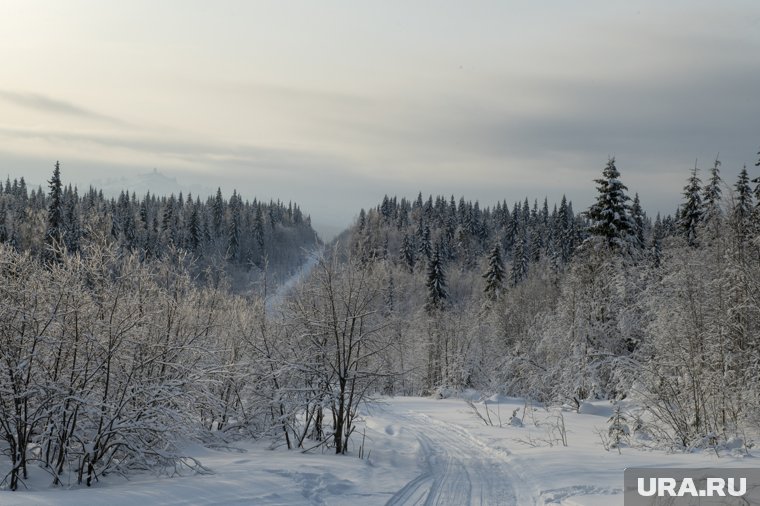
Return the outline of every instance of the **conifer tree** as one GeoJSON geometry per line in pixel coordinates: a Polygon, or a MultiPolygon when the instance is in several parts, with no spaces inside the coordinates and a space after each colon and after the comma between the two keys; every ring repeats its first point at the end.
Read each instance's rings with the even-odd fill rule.
{"type": "MultiPolygon", "coordinates": [[[[54,171],[49,183],[50,192],[49,197],[47,228],[45,242],[47,247],[46,256],[49,261],[60,261],[60,246],[62,242],[64,226],[63,221],[62,194],[62,184],[60,176],[60,165],[58,160],[55,165],[54,171]]],[[[26,192],[24,187],[24,193],[26,192]]]]}
{"type": "Polygon", "coordinates": [[[527,233],[525,229],[521,229],[519,232],[514,244],[512,262],[511,277],[512,285],[515,286],[521,282],[527,275],[528,270],[527,233]]]}
{"type": "Polygon", "coordinates": [[[634,240],[635,226],[630,217],[627,202],[629,198],[625,193],[627,188],[620,179],[620,174],[615,165],[615,160],[613,156],[608,161],[601,178],[596,180],[598,193],[597,200],[586,213],[587,218],[592,222],[588,230],[591,235],[602,239],[610,249],[626,250],[634,240]]]}
{"type": "Polygon", "coordinates": [[[735,204],[733,212],[733,223],[739,243],[743,244],[750,230],[750,221],[753,206],[752,199],[753,197],[749,182],[749,176],[745,165],[739,175],[735,188],[735,204]]]}
{"type": "MultiPolygon", "coordinates": [[[[751,180],[755,183],[754,194],[755,200],[754,217],[753,221],[756,229],[760,229],[760,176],[751,180]]],[[[760,167],[760,151],[757,153],[759,157],[758,160],[755,164],[756,167],[760,167]]],[[[759,232],[760,230],[755,230],[759,232]]]]}
{"type": "Polygon", "coordinates": [[[431,233],[429,225],[423,224],[421,220],[418,227],[418,234],[419,240],[418,249],[418,253],[420,257],[425,259],[430,260],[432,256],[432,251],[433,249],[431,241],[431,233]]]}
{"type": "Polygon", "coordinates": [[[220,236],[223,230],[224,214],[224,202],[220,186],[218,187],[213,203],[212,211],[213,215],[214,236],[220,236]]]}
{"type": "Polygon", "coordinates": [[[66,202],[65,209],[65,224],[66,228],[65,235],[65,242],[67,251],[74,252],[79,251],[82,232],[78,207],[79,198],[76,187],[69,191],[69,197],[66,202]]]}
{"type": "Polygon", "coordinates": [[[4,200],[0,200],[0,243],[5,243],[9,238],[8,234],[7,225],[7,211],[6,204],[4,200]]]}
{"type": "Polygon", "coordinates": [[[505,277],[505,271],[502,258],[500,246],[496,243],[489,254],[488,261],[488,267],[486,272],[483,276],[485,280],[485,286],[484,291],[488,299],[493,301],[499,299],[502,293],[505,277]]]}
{"type": "Polygon", "coordinates": [[[429,262],[426,281],[427,295],[426,309],[428,313],[432,313],[436,310],[442,308],[448,296],[447,286],[443,262],[437,245],[429,262]]]}
{"type": "Polygon", "coordinates": [[[240,208],[238,198],[236,191],[233,191],[233,194],[230,199],[230,219],[228,225],[227,238],[228,236],[227,250],[227,254],[231,261],[236,261],[240,260],[240,254],[239,250],[240,244],[240,235],[241,219],[240,208]]]}
{"type": "Polygon", "coordinates": [[[187,204],[192,206],[190,216],[188,223],[188,229],[187,233],[188,241],[188,249],[193,252],[197,250],[201,241],[201,228],[198,210],[198,206],[194,204],[187,204]]]}
{"type": "Polygon", "coordinates": [[[720,169],[721,163],[717,156],[713,166],[710,170],[710,177],[708,182],[705,186],[703,191],[704,213],[704,219],[708,222],[712,221],[721,216],[721,210],[720,206],[722,195],[722,179],[720,176],[720,169]]]}
{"type": "Polygon", "coordinates": [[[663,225],[659,214],[658,212],[652,231],[652,245],[651,249],[652,255],[652,260],[655,267],[659,267],[662,259],[662,240],[664,233],[663,225]]]}
{"type": "Polygon", "coordinates": [[[641,206],[638,193],[635,194],[631,207],[631,215],[635,228],[636,247],[643,248],[645,245],[645,234],[646,220],[644,212],[641,206]]]}
{"type": "Polygon", "coordinates": [[[264,235],[265,233],[264,220],[261,205],[256,205],[256,211],[254,221],[254,239],[262,255],[264,254],[265,239],[264,235]]]}
{"type": "Polygon", "coordinates": [[[400,260],[409,270],[410,273],[414,270],[415,262],[415,254],[413,244],[408,234],[405,234],[403,238],[400,253],[400,260]]]}
{"type": "Polygon", "coordinates": [[[697,237],[698,231],[698,227],[703,220],[704,212],[704,208],[701,195],[701,181],[697,174],[698,170],[696,166],[692,170],[686,186],[684,188],[683,195],[685,200],[681,208],[681,213],[678,225],[688,244],[693,247],[698,245],[697,237]]]}
{"type": "Polygon", "coordinates": [[[167,244],[172,245],[176,244],[176,239],[177,233],[175,224],[176,222],[174,215],[174,208],[175,198],[173,194],[165,203],[162,216],[162,228],[167,244]]]}

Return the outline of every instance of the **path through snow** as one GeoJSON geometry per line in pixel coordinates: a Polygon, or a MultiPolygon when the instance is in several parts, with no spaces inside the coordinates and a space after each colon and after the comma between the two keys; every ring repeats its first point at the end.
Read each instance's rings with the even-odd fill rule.
{"type": "Polygon", "coordinates": [[[385,506],[420,505],[450,505],[454,506],[499,505],[528,505],[536,503],[529,488],[523,486],[523,481],[512,467],[503,451],[493,451],[460,427],[433,419],[423,414],[410,412],[396,416],[405,430],[414,434],[420,445],[420,458],[423,462],[423,472],[408,483],[387,502],[385,506]]]}

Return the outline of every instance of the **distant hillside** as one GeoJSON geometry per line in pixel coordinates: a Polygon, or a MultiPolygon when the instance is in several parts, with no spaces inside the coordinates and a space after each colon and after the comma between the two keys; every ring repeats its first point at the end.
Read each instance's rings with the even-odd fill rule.
{"type": "Polygon", "coordinates": [[[191,193],[197,196],[205,197],[214,194],[214,189],[197,184],[182,184],[178,182],[176,177],[169,177],[154,168],[152,172],[130,176],[111,177],[93,180],[91,185],[103,192],[106,197],[117,197],[122,191],[144,195],[149,192],[156,195],[186,194],[191,193]]]}

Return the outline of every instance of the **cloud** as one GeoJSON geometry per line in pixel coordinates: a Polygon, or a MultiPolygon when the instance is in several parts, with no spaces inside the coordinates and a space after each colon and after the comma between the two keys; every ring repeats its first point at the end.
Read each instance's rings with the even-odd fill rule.
{"type": "Polygon", "coordinates": [[[45,95],[33,93],[23,93],[4,90],[0,90],[0,98],[5,100],[18,106],[37,110],[43,112],[73,116],[101,121],[117,125],[125,125],[126,123],[116,118],[98,113],[69,102],[52,98],[45,95]]]}

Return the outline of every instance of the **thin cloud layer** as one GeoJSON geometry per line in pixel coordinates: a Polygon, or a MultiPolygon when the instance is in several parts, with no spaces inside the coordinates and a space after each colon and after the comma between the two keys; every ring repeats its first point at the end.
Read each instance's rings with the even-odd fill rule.
{"type": "Polygon", "coordinates": [[[40,111],[44,113],[61,114],[73,116],[116,124],[124,126],[124,122],[118,119],[97,113],[69,102],[52,98],[41,94],[33,93],[25,93],[0,90],[0,98],[15,105],[40,111]]]}

